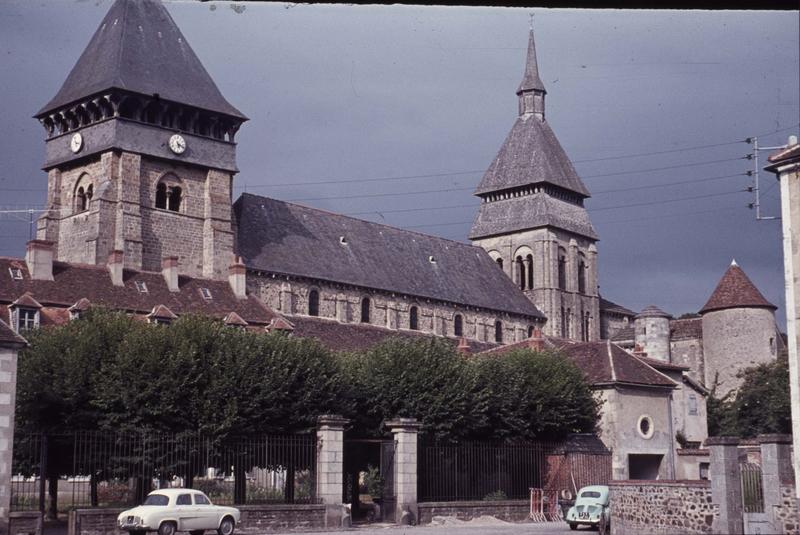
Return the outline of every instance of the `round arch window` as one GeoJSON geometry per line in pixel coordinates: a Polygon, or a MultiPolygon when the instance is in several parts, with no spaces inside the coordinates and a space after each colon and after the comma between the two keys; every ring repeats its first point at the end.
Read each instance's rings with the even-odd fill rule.
{"type": "Polygon", "coordinates": [[[639,419],[637,425],[637,430],[642,437],[646,439],[652,438],[654,431],[654,425],[651,417],[647,415],[642,415],[639,419]]]}

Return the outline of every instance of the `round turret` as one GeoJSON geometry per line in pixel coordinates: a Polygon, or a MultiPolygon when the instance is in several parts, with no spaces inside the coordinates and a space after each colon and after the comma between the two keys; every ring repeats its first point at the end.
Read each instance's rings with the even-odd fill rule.
{"type": "Polygon", "coordinates": [[[648,357],[666,362],[670,362],[670,329],[669,324],[671,317],[670,315],[654,305],[650,305],[637,314],[634,321],[635,343],[648,357]]]}

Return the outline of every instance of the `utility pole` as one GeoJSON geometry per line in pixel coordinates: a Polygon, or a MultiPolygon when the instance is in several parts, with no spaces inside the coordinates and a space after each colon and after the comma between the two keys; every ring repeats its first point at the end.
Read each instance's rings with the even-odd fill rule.
{"type": "Polygon", "coordinates": [[[753,145],[753,153],[747,157],[754,161],[754,167],[752,171],[748,171],[746,175],[754,177],[754,185],[749,187],[747,191],[754,193],[754,202],[747,205],[751,209],[755,208],[757,221],[764,220],[775,220],[781,218],[777,216],[761,216],[759,164],[759,151],[772,151],[786,148],[786,145],[770,147],[759,147],[757,135],[746,139],[746,142],[753,145]]]}

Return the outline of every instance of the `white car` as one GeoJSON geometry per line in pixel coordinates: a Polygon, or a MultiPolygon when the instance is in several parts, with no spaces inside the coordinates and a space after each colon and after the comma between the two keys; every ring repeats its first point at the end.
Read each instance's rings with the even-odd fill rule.
{"type": "Polygon", "coordinates": [[[234,507],[215,506],[204,493],[196,490],[171,488],[152,491],[141,506],[122,512],[118,517],[117,522],[120,529],[128,531],[133,535],[143,535],[147,532],[157,531],[159,535],[173,535],[179,531],[187,531],[194,535],[201,535],[207,530],[216,530],[219,535],[232,535],[240,519],[240,511],[234,507]]]}

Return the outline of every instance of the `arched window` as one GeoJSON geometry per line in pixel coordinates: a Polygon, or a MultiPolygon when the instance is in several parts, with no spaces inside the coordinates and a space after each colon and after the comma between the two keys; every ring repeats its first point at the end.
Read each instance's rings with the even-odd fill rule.
{"type": "Polygon", "coordinates": [[[561,337],[563,338],[567,338],[567,327],[566,312],[564,307],[562,305],[561,310],[561,337]]]}
{"type": "Polygon", "coordinates": [[[579,293],[584,294],[586,293],[586,265],[585,258],[581,255],[578,268],[578,289],[579,293]]]}
{"type": "Polygon", "coordinates": [[[409,328],[412,330],[419,330],[418,311],[418,306],[411,306],[409,313],[409,328]]]}
{"type": "Polygon", "coordinates": [[[559,248],[558,261],[558,286],[560,290],[566,290],[566,252],[563,248],[559,248]]]}
{"type": "Polygon", "coordinates": [[[589,330],[589,312],[585,312],[583,316],[583,323],[584,341],[589,341],[590,337],[589,330]]]}
{"type": "Polygon", "coordinates": [[[532,254],[528,254],[525,260],[527,267],[527,289],[533,289],[533,258],[532,254]]]}
{"type": "Polygon", "coordinates": [[[182,189],[177,178],[171,175],[167,175],[156,185],[155,208],[164,209],[176,212],[180,212],[182,200],[182,189]]]}
{"type": "Polygon", "coordinates": [[[87,201],[85,192],[83,187],[79,187],[77,191],[76,198],[76,212],[81,212],[86,210],[87,205],[87,201]]]}
{"type": "Polygon", "coordinates": [[[76,184],[74,198],[74,212],[79,213],[88,210],[90,206],[90,202],[93,196],[93,186],[88,175],[84,173],[78,180],[76,184]]]}
{"type": "Polygon", "coordinates": [[[319,316],[319,292],[313,288],[309,293],[308,304],[308,316],[319,316]]]}
{"type": "Polygon", "coordinates": [[[495,260],[500,269],[503,270],[503,260],[502,258],[498,258],[495,260]]]}
{"type": "Polygon", "coordinates": [[[571,308],[567,308],[565,318],[565,337],[568,338],[570,337],[571,317],[571,308]]]}
{"type": "Polygon", "coordinates": [[[364,297],[361,302],[361,323],[370,323],[370,298],[364,297]]]}
{"type": "Polygon", "coordinates": [[[503,325],[501,321],[497,320],[495,323],[495,342],[500,343],[504,342],[503,341],[503,325]]]}
{"type": "Polygon", "coordinates": [[[524,290],[526,286],[526,272],[525,265],[521,256],[517,256],[515,261],[516,267],[517,282],[521,290],[524,290]]]}
{"type": "Polygon", "coordinates": [[[534,334],[534,326],[529,326],[527,332],[527,336],[528,338],[532,338],[534,334]]]}
{"type": "Polygon", "coordinates": [[[463,336],[463,319],[460,314],[456,314],[454,318],[454,332],[455,336],[463,336]]]}

